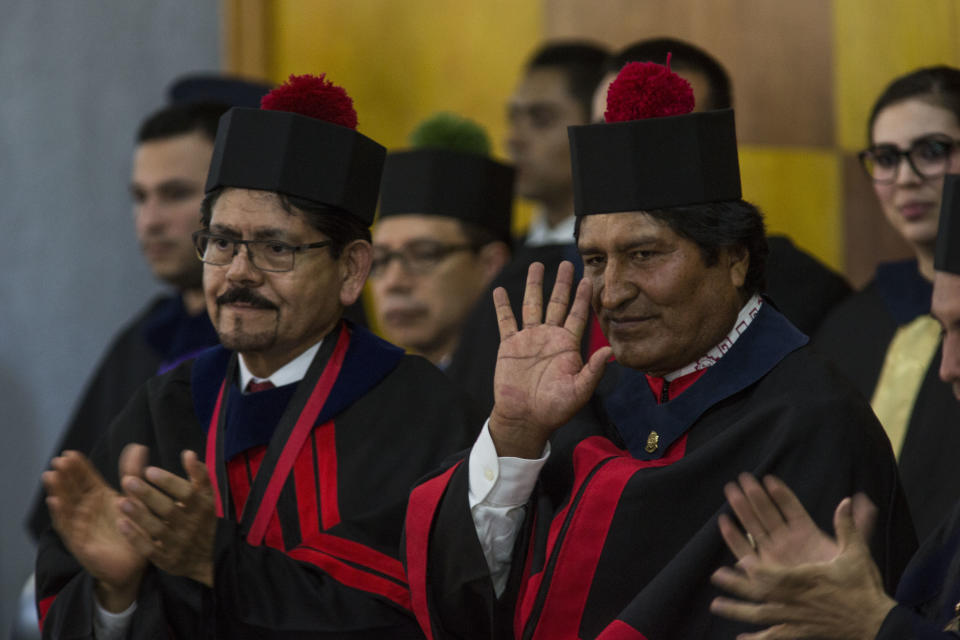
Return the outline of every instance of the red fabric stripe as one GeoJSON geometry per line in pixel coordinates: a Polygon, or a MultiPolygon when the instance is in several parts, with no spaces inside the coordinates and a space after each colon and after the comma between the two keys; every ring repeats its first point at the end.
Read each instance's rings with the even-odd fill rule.
{"type": "Polygon", "coordinates": [[[407,507],[405,523],[406,566],[410,589],[410,597],[413,611],[421,628],[429,640],[433,638],[427,594],[427,575],[429,535],[437,507],[454,471],[461,463],[459,462],[444,473],[418,486],[411,492],[407,507]]]}
{"type": "Polygon", "coordinates": [[[345,325],[341,329],[338,340],[331,358],[306,404],[278,460],[246,540],[252,545],[261,545],[272,514],[273,514],[283,486],[307,438],[313,429],[314,424],[322,409],[340,371],[349,341],[349,333],[345,325]]]}
{"type": "Polygon", "coordinates": [[[220,490],[217,479],[216,466],[217,434],[217,425],[220,413],[222,401],[226,384],[226,379],[221,384],[211,420],[208,428],[207,435],[205,459],[216,509],[216,515],[221,518],[225,517],[220,490]]]}
{"type": "Polygon", "coordinates": [[[596,351],[605,346],[609,346],[609,342],[606,338],[603,332],[595,312],[591,311],[590,316],[588,330],[588,357],[593,355],[596,351]]]}
{"type": "Polygon", "coordinates": [[[299,546],[288,553],[295,559],[315,565],[339,582],[347,586],[385,597],[409,611],[411,607],[410,594],[406,587],[387,579],[346,564],[321,552],[299,546]]]}
{"type": "Polygon", "coordinates": [[[40,631],[42,632],[46,617],[57,595],[56,594],[45,598],[37,602],[38,622],[40,631]]]}
{"type": "Polygon", "coordinates": [[[300,538],[303,542],[319,530],[317,495],[317,478],[315,474],[314,455],[316,444],[315,438],[311,438],[311,442],[302,449],[293,470],[300,525],[300,538]]]}
{"type": "Polygon", "coordinates": [[[400,582],[406,582],[407,578],[403,566],[399,560],[360,543],[333,535],[315,532],[312,536],[305,540],[302,546],[309,547],[322,552],[375,570],[400,582]]]}
{"type": "MultiPolygon", "coordinates": [[[[700,378],[708,370],[704,368],[692,372],[679,377],[671,381],[668,392],[668,400],[672,400],[678,396],[700,378]]],[[[660,404],[664,378],[645,375],[648,384],[658,404],[660,404]]]]}
{"type": "Polygon", "coordinates": [[[282,529],[279,518],[278,512],[275,510],[272,514],[266,530],[264,534],[263,543],[272,548],[285,551],[286,547],[283,536],[282,529]]]}
{"type": "MultiPolygon", "coordinates": [[[[602,467],[591,479],[575,509],[560,549],[553,549],[570,504],[553,521],[548,542],[547,559],[558,553],[544,603],[539,615],[535,638],[549,639],[569,635],[569,630],[578,629],[603,546],[624,487],[634,473],[645,468],[668,466],[685,456],[687,435],[683,434],[667,451],[663,458],[647,461],[637,460],[605,438],[598,436],[587,438],[577,446],[574,452],[575,484],[571,495],[575,495],[583,480],[596,465],[612,456],[618,456],[602,467]]],[[[515,620],[515,631],[522,631],[531,613],[543,576],[541,572],[534,576],[529,577],[523,587],[521,607],[515,620]]]]}
{"type": "Polygon", "coordinates": [[[248,457],[246,453],[231,460],[227,463],[227,477],[230,488],[230,492],[236,514],[242,514],[245,503],[249,494],[250,486],[247,467],[248,461],[248,457]]]}
{"type": "Polygon", "coordinates": [[[339,508],[337,472],[337,457],[334,421],[329,421],[315,430],[319,478],[321,517],[323,530],[327,530],[340,523],[341,519],[339,508]]]}
{"type": "Polygon", "coordinates": [[[648,640],[646,636],[641,633],[622,620],[615,620],[610,624],[597,636],[596,640],[648,640]]]}

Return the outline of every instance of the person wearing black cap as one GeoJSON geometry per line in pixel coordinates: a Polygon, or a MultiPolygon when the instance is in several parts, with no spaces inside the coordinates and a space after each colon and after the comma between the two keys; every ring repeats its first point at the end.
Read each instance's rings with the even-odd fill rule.
{"type": "Polygon", "coordinates": [[[379,218],[373,232],[373,259],[370,278],[378,326],[388,340],[422,355],[441,368],[448,366],[466,317],[495,276],[509,260],[513,187],[513,169],[488,157],[490,144],[482,127],[452,114],[439,114],[418,126],[412,137],[413,149],[386,155],[379,218]]]}
{"type": "Polygon", "coordinates": [[[202,229],[194,234],[207,307],[222,344],[142,386],[89,459],[77,452],[63,452],[43,476],[55,528],[41,539],[37,567],[38,607],[45,637],[154,637],[159,631],[178,637],[420,638],[411,613],[405,577],[397,555],[408,486],[445,456],[469,443],[479,423],[449,381],[424,359],[410,356],[342,318],[343,310],[359,296],[372,259],[368,227],[373,219],[385,149],[356,131],[356,115],[348,94],[322,77],[293,76],[264,98],[262,110],[233,108],[220,121],[202,209],[202,229]]]}
{"type": "MultiPolygon", "coordinates": [[[[727,519],[721,522],[722,534],[739,561],[739,570],[719,569],[713,577],[716,585],[750,602],[718,597],[711,606],[716,614],[777,629],[762,637],[814,637],[841,640],[955,639],[960,631],[960,503],[956,503],[937,528],[925,541],[907,567],[893,597],[888,596],[867,550],[871,535],[870,506],[860,497],[844,500],[835,511],[836,540],[816,528],[792,491],[777,478],[765,477],[762,484],[748,474],[726,488],[732,508],[744,527],[758,542],[756,549],[747,542],[746,536],[727,519]],[[769,535],[752,535],[760,527],[769,535]]],[[[939,365],[939,377],[952,387],[956,402],[960,402],[960,175],[949,175],[945,178],[934,260],[934,273],[931,312],[943,329],[942,355],[939,365]]]]}
{"type": "MultiPolygon", "coordinates": [[[[137,133],[130,186],[137,237],[144,256],[155,277],[172,287],[173,291],[155,298],[116,336],[96,369],[54,451],[69,449],[88,452],[139,386],[149,378],[217,343],[217,336],[207,316],[201,288],[202,269],[195,257],[191,234],[199,228],[200,208],[219,118],[231,106],[222,102],[186,102],[169,105],[153,113],[142,123],[137,133]]],[[[33,503],[27,522],[28,531],[35,539],[51,524],[41,490],[33,503]]]]}
{"type": "Polygon", "coordinates": [[[542,265],[531,265],[519,327],[502,289],[495,294],[502,339],[498,357],[493,412],[468,455],[419,485],[411,494],[405,533],[407,568],[417,620],[435,637],[482,637],[509,630],[523,638],[731,638],[746,627],[709,615],[710,573],[729,557],[716,525],[724,484],[740,468],[789,476],[818,522],[826,522],[836,501],[854,491],[863,491],[880,504],[875,552],[884,577],[893,585],[916,544],[906,506],[898,488],[896,466],[882,431],[862,397],[804,347],[808,339],[760,297],[765,247],[760,212],[741,199],[733,112],[728,110],[693,114],[690,85],[658,64],[634,63],[623,69],[609,92],[606,123],[570,128],[578,237],[585,275],[567,312],[574,267],[563,264],[548,302],[543,304],[542,265]],[[578,350],[591,301],[611,346],[599,349],[584,365],[578,350]]]}
{"type": "MultiPolygon", "coordinates": [[[[766,266],[766,284],[763,292],[794,325],[811,337],[829,312],[851,293],[851,287],[843,277],[794,244],[789,237],[779,234],[768,234],[767,241],[769,251],[766,266]]],[[[707,52],[685,41],[665,37],[643,40],[628,46],[609,58],[605,64],[606,74],[594,94],[594,121],[602,121],[608,86],[622,67],[629,62],[654,62],[663,65],[669,53],[672,69],[691,84],[695,99],[694,112],[732,108],[732,90],[730,78],[721,63],[707,52]]]]}

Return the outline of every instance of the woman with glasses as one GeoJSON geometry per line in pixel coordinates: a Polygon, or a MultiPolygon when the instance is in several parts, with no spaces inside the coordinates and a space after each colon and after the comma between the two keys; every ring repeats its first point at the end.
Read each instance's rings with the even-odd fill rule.
{"type": "Polygon", "coordinates": [[[960,496],[960,466],[955,463],[955,453],[960,450],[960,410],[947,385],[938,379],[941,327],[930,315],[934,253],[945,173],[960,173],[960,70],[943,66],[920,69],[894,80],[874,103],[868,126],[869,146],[858,155],[862,165],[871,180],[887,222],[902,236],[915,255],[907,261],[880,264],[871,283],[839,305],[821,326],[813,344],[844,371],[866,395],[888,434],[898,459],[902,481],[920,540],[932,531],[960,496]]]}

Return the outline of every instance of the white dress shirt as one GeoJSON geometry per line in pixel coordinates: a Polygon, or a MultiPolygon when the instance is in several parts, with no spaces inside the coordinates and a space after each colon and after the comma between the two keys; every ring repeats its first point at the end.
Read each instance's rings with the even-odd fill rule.
{"type": "Polygon", "coordinates": [[[538,214],[533,219],[528,229],[525,241],[526,246],[535,247],[562,244],[574,244],[575,216],[571,215],[553,227],[549,226],[544,215],[538,214]]]}

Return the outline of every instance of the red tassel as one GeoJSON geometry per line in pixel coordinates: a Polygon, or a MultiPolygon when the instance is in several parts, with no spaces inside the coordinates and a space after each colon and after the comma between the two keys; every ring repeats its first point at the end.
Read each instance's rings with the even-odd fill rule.
{"type": "Polygon", "coordinates": [[[325,73],[318,76],[308,75],[295,75],[291,74],[287,82],[277,87],[262,98],[261,108],[267,110],[287,111],[322,120],[353,129],[357,128],[357,117],[352,100],[344,89],[325,79],[325,73]]]}

